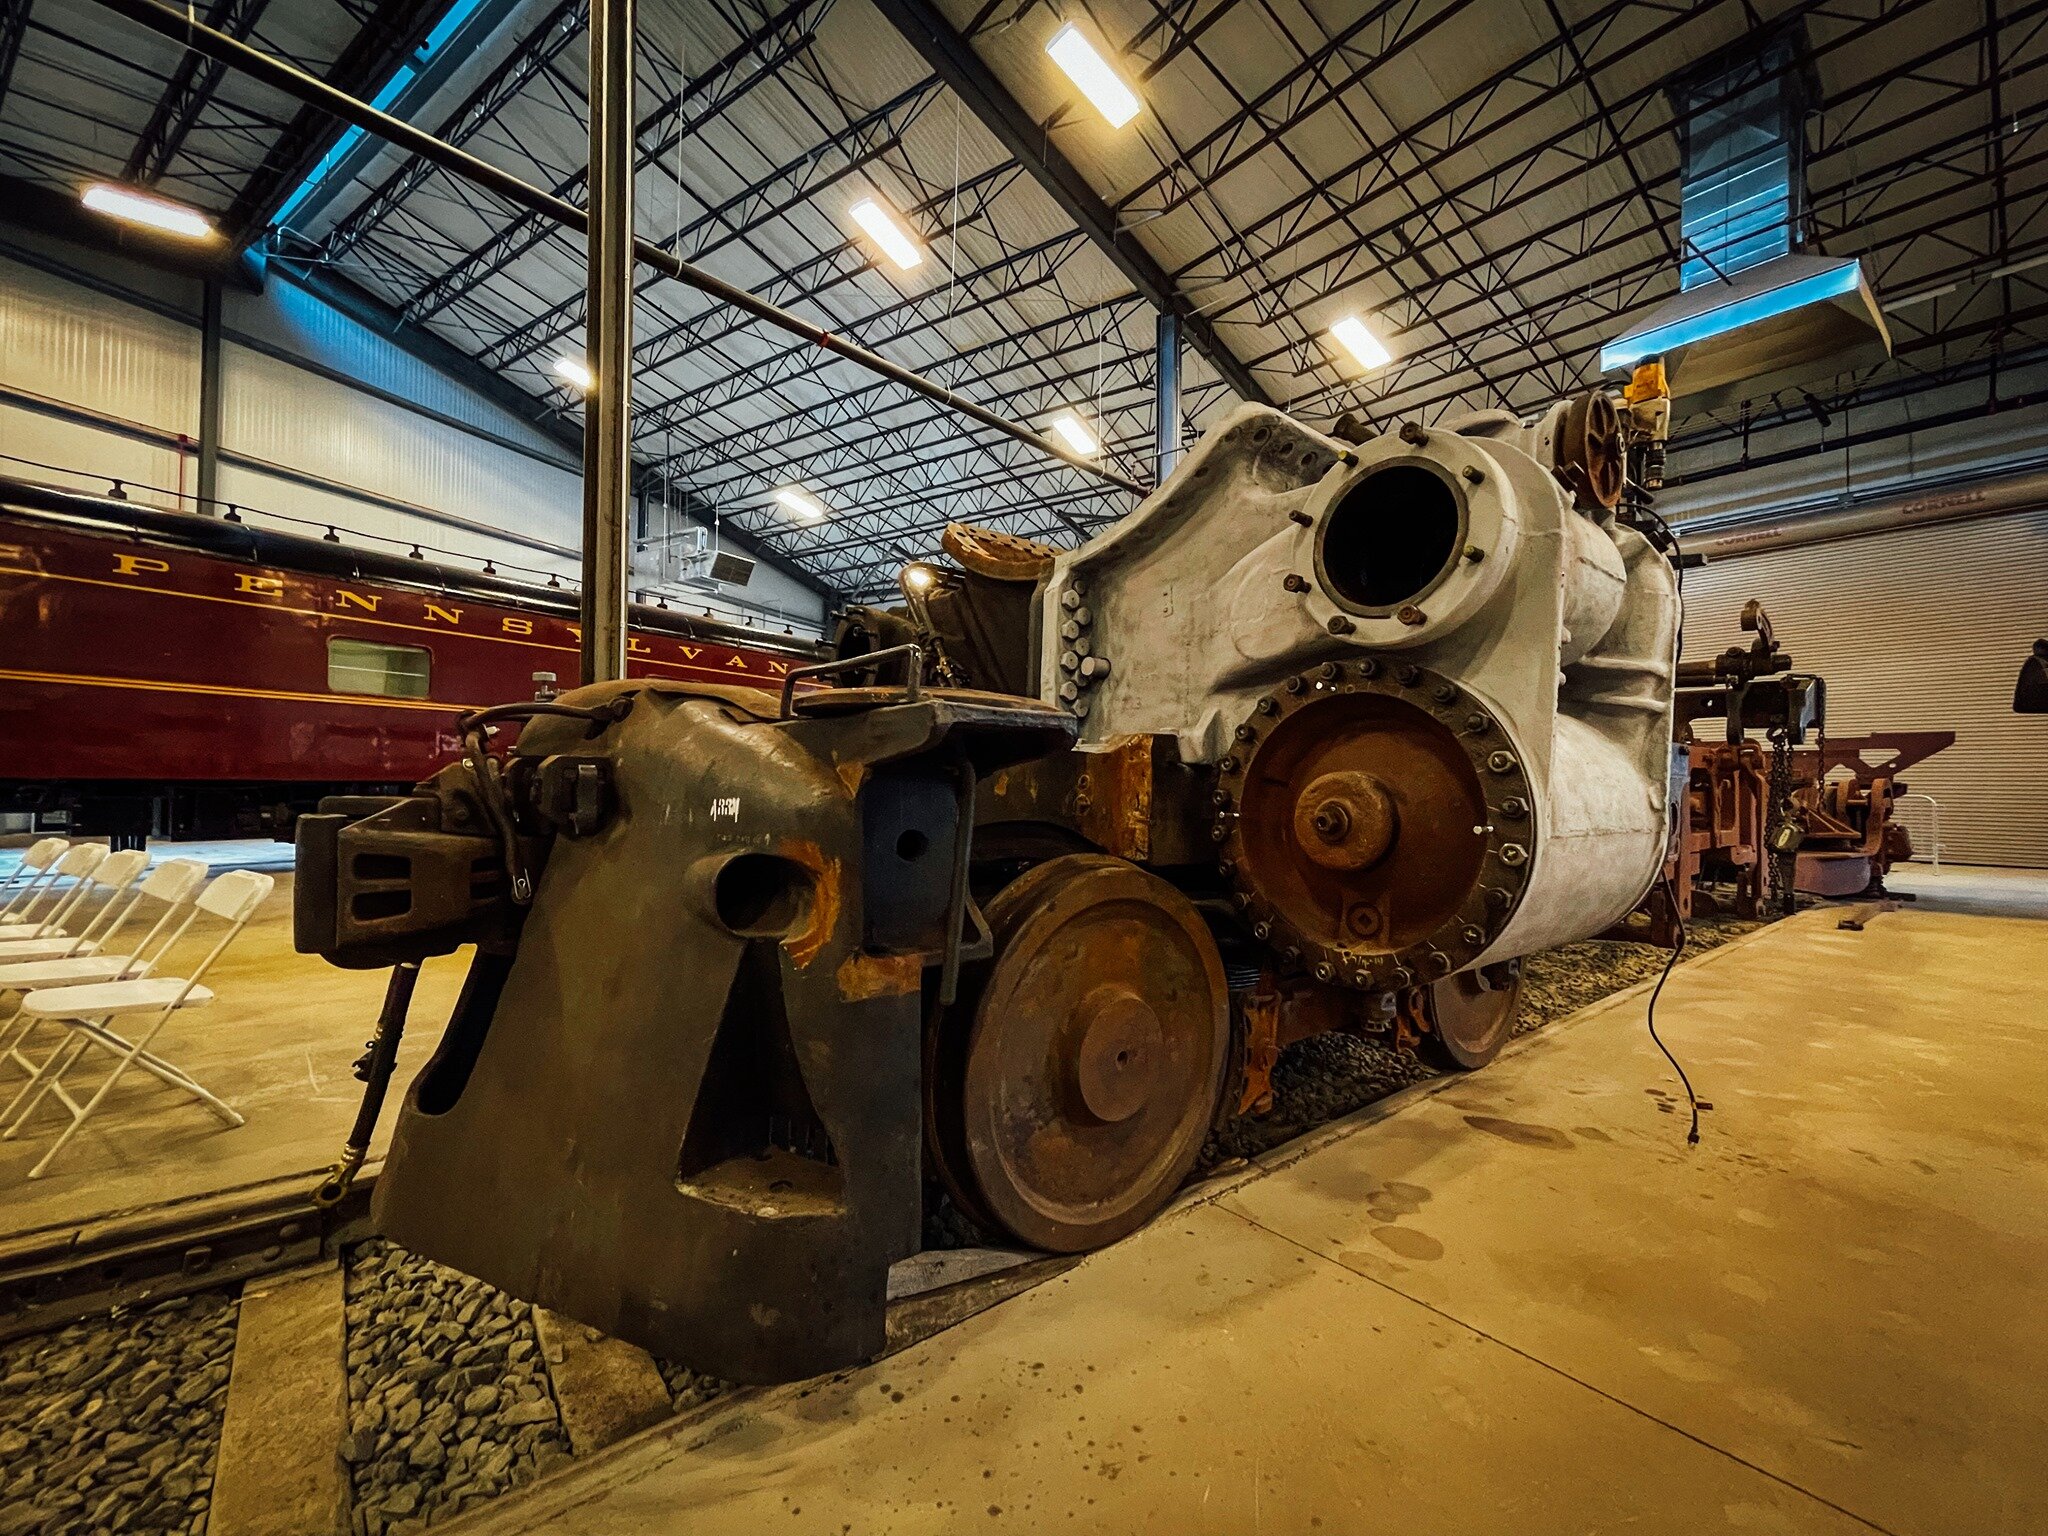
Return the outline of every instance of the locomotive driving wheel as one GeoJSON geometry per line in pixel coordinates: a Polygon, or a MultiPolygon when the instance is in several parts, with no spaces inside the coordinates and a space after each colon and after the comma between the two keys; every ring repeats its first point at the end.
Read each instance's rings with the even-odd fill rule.
{"type": "Polygon", "coordinates": [[[1230,1045],[1228,989],[1215,943],[1193,905],[1172,886],[1134,865],[1104,855],[1075,853],[1043,863],[1004,889],[987,908],[996,951],[970,1019],[951,1019],[953,1041],[930,1054],[933,1146],[942,1174],[965,1208],[1028,1245],[1056,1252],[1081,1252],[1112,1242],[1143,1224],[1173,1196],[1194,1163],[1217,1107],[1230,1045]]]}
{"type": "Polygon", "coordinates": [[[1497,980],[1472,971],[1461,972],[1414,991],[1411,1006],[1418,1015],[1425,1051],[1442,1065],[1467,1072],[1481,1068],[1493,1061],[1512,1034],[1522,985],[1519,965],[1497,980]]]}

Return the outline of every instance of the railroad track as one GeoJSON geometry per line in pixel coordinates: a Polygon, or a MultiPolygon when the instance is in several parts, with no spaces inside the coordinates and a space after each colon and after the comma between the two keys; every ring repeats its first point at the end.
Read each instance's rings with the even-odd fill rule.
{"type": "Polygon", "coordinates": [[[376,1171],[367,1168],[343,1202],[327,1211],[315,1207],[311,1196],[322,1174],[311,1171],[155,1207],[46,1228],[0,1240],[0,1342],[62,1326],[75,1319],[244,1282],[271,1272],[301,1267],[338,1254],[341,1245],[368,1234],[367,1214],[376,1171]]]}
{"type": "MultiPolygon", "coordinates": [[[[11,1536],[67,1536],[73,1532],[205,1532],[209,1536],[395,1536],[516,1488],[622,1437],[687,1412],[749,1395],[539,1310],[371,1237],[366,1223],[372,1174],[331,1211],[311,1204],[317,1173],[19,1237],[0,1245],[0,1487],[0,1530],[11,1536]]],[[[1071,1259],[961,1249],[907,1260],[891,1291],[889,1352],[907,1347],[1067,1268],[1071,1259]]]]}

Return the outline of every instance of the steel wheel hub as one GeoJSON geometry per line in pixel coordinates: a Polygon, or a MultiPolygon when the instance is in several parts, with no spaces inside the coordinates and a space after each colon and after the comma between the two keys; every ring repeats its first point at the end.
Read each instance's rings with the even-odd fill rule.
{"type": "Polygon", "coordinates": [[[956,1062],[957,1091],[958,1135],[946,1149],[949,1182],[967,1185],[973,1207],[1025,1244],[1057,1251],[1085,1251],[1135,1230],[1171,1198],[1192,1166],[1215,1113],[1229,1050],[1228,990],[1213,939],[1192,904],[1163,880],[1118,859],[1085,853],[1053,859],[1012,883],[988,907],[997,950],[956,1062]]]}

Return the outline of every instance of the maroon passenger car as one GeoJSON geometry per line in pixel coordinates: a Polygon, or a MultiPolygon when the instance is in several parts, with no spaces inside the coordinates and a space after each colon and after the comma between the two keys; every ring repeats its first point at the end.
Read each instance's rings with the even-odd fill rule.
{"type": "MultiPolygon", "coordinates": [[[[459,710],[533,697],[551,672],[565,689],[577,681],[579,628],[572,594],[418,559],[363,552],[324,540],[0,478],[0,810],[32,810],[41,826],[131,843],[149,835],[198,838],[286,831],[292,818],[327,794],[388,792],[411,785],[458,755],[454,724],[459,710]]],[[[816,645],[638,604],[631,612],[630,674],[779,688],[788,669],[822,657],[816,645]]]]}

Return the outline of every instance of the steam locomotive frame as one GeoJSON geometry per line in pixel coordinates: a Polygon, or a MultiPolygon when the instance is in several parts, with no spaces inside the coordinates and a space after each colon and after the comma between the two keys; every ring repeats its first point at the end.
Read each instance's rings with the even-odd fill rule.
{"type": "MultiPolygon", "coordinates": [[[[37,828],[111,837],[119,847],[159,838],[282,835],[325,795],[399,793],[458,758],[457,711],[578,683],[579,634],[574,593],[436,562],[0,477],[0,812],[30,812],[37,828]]],[[[631,609],[630,675],[779,689],[785,673],[824,654],[817,645],[639,603],[631,609]]]]}

